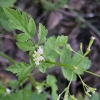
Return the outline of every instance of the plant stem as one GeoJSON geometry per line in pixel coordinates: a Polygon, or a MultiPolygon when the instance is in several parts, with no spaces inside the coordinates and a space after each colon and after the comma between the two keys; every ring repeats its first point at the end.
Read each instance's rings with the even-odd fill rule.
{"type": "MultiPolygon", "coordinates": [[[[73,70],[75,69],[74,66],[67,64],[58,63],[56,62],[46,61],[46,63],[53,64],[55,65],[67,67],[73,70]]],[[[100,77],[100,75],[94,73],[86,70],[82,68],[78,68],[78,70],[81,70],[87,73],[91,74],[95,76],[100,77]]],[[[77,67],[77,66],[76,65],[76,67],[77,67]]],[[[77,70],[77,69],[76,68],[76,70],[77,70]]],[[[77,73],[76,72],[76,74],[77,74],[77,73]]]]}
{"type": "Polygon", "coordinates": [[[67,67],[73,70],[74,70],[74,67],[72,65],[59,63],[58,62],[46,61],[45,62],[45,63],[54,64],[54,65],[63,66],[67,67]]]}
{"type": "Polygon", "coordinates": [[[73,76],[74,72],[72,72],[72,76],[67,88],[69,89],[70,86],[73,79],[73,76]]]}
{"type": "Polygon", "coordinates": [[[100,77],[100,75],[94,73],[83,69],[82,68],[78,68],[81,70],[87,73],[91,74],[95,76],[100,77]]]}
{"type": "Polygon", "coordinates": [[[36,87],[37,86],[38,82],[37,83],[31,75],[28,76],[28,77],[33,86],[36,87]]]}
{"type": "Polygon", "coordinates": [[[1,52],[0,51],[0,56],[6,59],[13,64],[15,64],[15,62],[12,58],[1,52]]]}

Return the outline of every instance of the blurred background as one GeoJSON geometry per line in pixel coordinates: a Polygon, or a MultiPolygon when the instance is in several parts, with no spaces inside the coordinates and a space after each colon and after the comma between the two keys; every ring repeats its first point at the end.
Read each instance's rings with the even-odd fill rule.
{"type": "MultiPolygon", "coordinates": [[[[20,33],[20,31],[16,30],[13,29],[10,25],[8,21],[8,19],[4,13],[2,7],[4,6],[9,7],[23,11],[28,14],[29,19],[31,16],[35,20],[38,30],[38,26],[40,22],[41,23],[48,29],[48,37],[52,36],[52,35],[56,36],[61,35],[65,35],[69,37],[68,41],[71,45],[74,50],[77,51],[79,50],[80,43],[83,43],[83,51],[85,52],[86,50],[91,36],[94,36],[96,39],[91,48],[91,52],[88,56],[91,61],[92,62],[91,67],[89,70],[97,74],[100,74],[100,24],[100,0],[0,0],[0,53],[2,52],[9,56],[13,59],[18,62],[23,61],[28,63],[29,61],[29,57],[27,52],[25,53],[18,48],[15,43],[17,41],[14,39],[14,35],[20,33]]],[[[99,96],[100,94],[100,78],[90,75],[85,73],[82,77],[85,83],[92,87],[93,87],[97,88],[97,92],[92,98],[88,98],[84,93],[82,85],[80,81],[81,80],[78,80],[74,82],[72,82],[70,90],[70,92],[76,96],[80,100],[100,100],[99,96]]],[[[7,84],[10,80],[15,79],[16,79],[16,76],[6,71],[5,72],[5,68],[10,66],[11,64],[9,61],[0,56],[0,84],[7,86],[7,84]]],[[[54,75],[57,79],[57,83],[58,89],[59,87],[58,93],[61,93],[64,89],[67,86],[68,82],[64,77],[61,72],[60,68],[50,69],[49,73],[54,75]]],[[[35,79],[39,81],[43,81],[47,75],[40,73],[38,75],[34,76],[35,79]]],[[[29,83],[27,82],[23,84],[25,86],[29,83]]],[[[34,69],[33,73],[39,71],[35,70],[34,69]]],[[[39,99],[34,99],[37,100],[39,99]]]]}

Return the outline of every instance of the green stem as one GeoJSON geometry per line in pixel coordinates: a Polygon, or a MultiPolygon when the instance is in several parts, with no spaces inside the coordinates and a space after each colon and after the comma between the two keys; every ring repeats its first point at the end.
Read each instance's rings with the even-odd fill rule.
{"type": "Polygon", "coordinates": [[[87,73],[91,74],[95,76],[100,77],[100,75],[94,73],[83,69],[81,68],[78,69],[81,70],[87,73]]]}
{"type": "Polygon", "coordinates": [[[64,66],[69,68],[73,70],[74,70],[74,67],[72,65],[59,63],[58,62],[46,61],[45,62],[47,63],[56,65],[60,66],[64,66]]]}
{"type": "Polygon", "coordinates": [[[37,86],[38,82],[37,83],[31,75],[28,76],[28,77],[33,86],[36,87],[37,86]]]}
{"type": "Polygon", "coordinates": [[[15,61],[11,58],[5,54],[1,52],[0,51],[0,56],[6,59],[13,64],[15,64],[15,61]]]}
{"type": "Polygon", "coordinates": [[[84,87],[84,82],[79,74],[77,74],[79,77],[84,87]]]}
{"type": "Polygon", "coordinates": [[[67,88],[69,89],[70,86],[72,81],[74,72],[72,72],[72,76],[67,88]]]}
{"type": "MultiPolygon", "coordinates": [[[[58,63],[56,62],[46,61],[46,63],[53,64],[55,65],[67,67],[73,70],[75,69],[74,66],[67,64],[58,63]]],[[[82,68],[78,68],[78,70],[81,70],[87,73],[91,74],[95,76],[100,77],[100,75],[94,73],[86,70],[82,68]]],[[[77,69],[76,68],[76,70],[77,70],[77,69]]],[[[76,72],[76,74],[77,74],[77,73],[76,72]]]]}

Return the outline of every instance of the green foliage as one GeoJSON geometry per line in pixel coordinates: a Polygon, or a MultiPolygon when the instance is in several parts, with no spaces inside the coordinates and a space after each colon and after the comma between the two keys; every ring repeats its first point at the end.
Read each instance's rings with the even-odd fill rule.
{"type": "Polygon", "coordinates": [[[31,51],[29,50],[34,49],[34,45],[33,44],[31,41],[26,41],[28,42],[25,41],[23,42],[16,42],[16,45],[21,49],[24,51],[31,51]]]}
{"type": "Polygon", "coordinates": [[[9,24],[8,26],[8,22],[10,24],[7,17],[6,18],[6,14],[4,12],[2,7],[8,7],[13,6],[13,4],[17,1],[15,0],[6,0],[8,1],[4,0],[0,0],[0,26],[2,26],[5,30],[10,31],[14,30],[13,29],[9,24]]]}
{"type": "Polygon", "coordinates": [[[39,43],[44,43],[46,40],[46,36],[48,32],[48,30],[44,28],[46,27],[41,24],[39,24],[39,31],[38,35],[39,43]]]}
{"type": "Polygon", "coordinates": [[[2,7],[6,7],[13,6],[13,4],[17,1],[15,0],[10,0],[4,1],[6,0],[0,0],[0,6],[2,7]]]}
{"type": "Polygon", "coordinates": [[[39,94],[36,92],[32,93],[31,89],[24,88],[24,89],[14,92],[16,93],[11,93],[4,96],[0,98],[0,100],[40,100],[41,97],[41,100],[46,100],[47,97],[46,94],[39,94]]]}
{"type": "Polygon", "coordinates": [[[0,98],[6,94],[6,88],[0,84],[0,98]]]}
{"type": "MultiPolygon", "coordinates": [[[[78,68],[88,69],[89,68],[91,63],[89,59],[86,57],[82,58],[83,54],[81,51],[77,51],[79,52],[75,53],[73,57],[71,57],[71,51],[69,49],[65,48],[62,50],[62,53],[60,57],[60,62],[63,63],[73,66],[76,66],[77,68],[77,71],[76,69],[74,74],[73,80],[76,80],[77,78],[76,74],[75,73],[82,74],[83,74],[83,71],[79,69],[78,68]]],[[[69,80],[71,80],[71,77],[73,70],[72,70],[67,67],[62,67],[62,71],[64,75],[64,77],[68,79],[69,80]]]]}
{"type": "Polygon", "coordinates": [[[18,84],[18,81],[16,80],[11,80],[7,83],[8,85],[9,86],[13,88],[18,84]]]}
{"type": "MultiPolygon", "coordinates": [[[[99,76],[99,75],[93,73],[86,70],[90,67],[91,62],[90,61],[86,55],[89,53],[90,49],[91,46],[94,40],[94,38],[92,37],[89,44],[89,48],[87,50],[85,54],[83,54],[82,50],[77,52],[74,51],[74,55],[71,54],[73,54],[73,50],[71,47],[69,48],[67,43],[68,41],[68,37],[66,36],[60,35],[62,36],[46,38],[48,31],[42,24],[39,24],[38,38],[38,42],[34,41],[34,37],[36,29],[36,26],[34,21],[31,17],[29,20],[24,12],[22,12],[22,14],[17,10],[12,9],[8,8],[3,8],[5,13],[9,19],[11,23],[11,24],[14,28],[19,30],[22,31],[22,34],[19,34],[15,36],[15,38],[17,41],[16,43],[19,48],[24,51],[29,51],[30,61],[30,63],[28,64],[23,62],[17,63],[7,68],[6,70],[11,72],[17,75],[18,77],[18,83],[23,83],[27,77],[38,92],[39,93],[43,90],[44,86],[49,87],[51,87],[52,93],[52,100],[57,100],[58,96],[57,93],[58,87],[57,89],[56,83],[57,81],[55,77],[51,75],[47,75],[47,78],[45,82],[44,81],[40,83],[34,80],[31,73],[34,67],[36,67],[40,72],[44,73],[48,73],[46,69],[51,68],[55,66],[55,65],[61,67],[63,74],[66,79],[70,81],[68,86],[67,88],[68,90],[71,83],[71,81],[78,79],[77,78],[78,75],[83,85],[87,87],[85,93],[90,94],[87,91],[89,88],[90,92],[94,93],[96,89],[88,86],[82,80],[80,75],[84,73],[85,72],[90,73],[94,75],[99,76]],[[58,62],[55,61],[60,58],[60,61],[58,62]]],[[[26,90],[19,90],[21,91],[17,91],[15,94],[11,94],[12,97],[10,98],[17,97],[15,100],[31,100],[29,96],[33,93],[32,92],[28,92],[28,94],[26,90]]],[[[69,96],[69,92],[67,93],[70,98],[74,98],[74,100],[76,100],[74,96],[72,95],[69,96]]],[[[15,81],[13,81],[9,83],[13,85],[11,86],[14,87],[15,81]]],[[[5,98],[8,100],[10,99],[8,99],[10,95],[6,95],[5,98]]],[[[37,99],[35,100],[38,100],[38,96],[37,99]]],[[[60,3],[62,2],[60,1],[59,1],[60,3]]],[[[66,91],[66,90],[67,89],[63,90],[66,91]]]]}
{"type": "Polygon", "coordinates": [[[33,35],[35,34],[36,28],[35,23],[32,18],[31,20],[30,18],[29,22],[28,24],[28,20],[26,15],[23,11],[22,15],[18,10],[14,10],[9,8],[4,8],[4,11],[8,17],[9,19],[10,17],[10,21],[12,24],[13,28],[21,30],[23,32],[29,36],[27,37],[31,37],[29,38],[33,37],[33,35]]]}
{"type": "Polygon", "coordinates": [[[51,75],[49,75],[48,74],[47,78],[46,82],[47,80],[47,85],[51,87],[52,91],[52,100],[57,100],[58,96],[57,93],[58,87],[57,89],[56,83],[57,81],[55,77],[51,75]]]}
{"type": "Polygon", "coordinates": [[[41,0],[41,2],[43,6],[44,9],[49,10],[57,10],[59,8],[63,7],[67,2],[67,0],[57,0],[53,3],[49,1],[45,0],[41,0]]]}
{"type": "MultiPolygon", "coordinates": [[[[4,12],[2,7],[0,7],[0,26],[2,26],[5,30],[9,31],[13,30],[11,26],[8,25],[9,22],[7,16],[6,18],[6,14],[4,12]]],[[[4,1],[5,0],[3,0],[3,1],[4,1]]]]}
{"type": "Polygon", "coordinates": [[[21,82],[22,82],[27,78],[28,74],[30,74],[33,68],[33,67],[28,64],[27,64],[23,62],[19,63],[17,63],[14,65],[7,68],[6,70],[11,72],[17,75],[18,77],[18,81],[21,82]]]}

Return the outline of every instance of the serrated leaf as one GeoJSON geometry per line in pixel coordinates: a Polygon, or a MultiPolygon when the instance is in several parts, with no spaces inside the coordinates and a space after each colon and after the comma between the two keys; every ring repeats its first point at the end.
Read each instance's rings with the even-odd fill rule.
{"type": "Polygon", "coordinates": [[[17,65],[13,65],[11,66],[6,68],[6,70],[11,72],[15,74],[20,70],[18,70],[19,66],[16,64],[17,65]]]}
{"type": "Polygon", "coordinates": [[[28,40],[29,38],[30,40],[30,36],[26,34],[22,33],[21,34],[15,35],[15,39],[18,41],[23,42],[28,40]]]}
{"type": "Polygon", "coordinates": [[[65,49],[64,47],[60,56],[60,61],[61,63],[65,63],[65,64],[70,60],[71,56],[71,51],[68,49],[67,48],[66,46],[65,49]]]}
{"type": "Polygon", "coordinates": [[[21,16],[21,13],[17,10],[12,9],[8,8],[3,8],[5,13],[10,20],[10,22],[13,24],[11,25],[15,27],[14,28],[18,29],[26,33],[28,33],[28,31],[26,27],[26,24],[23,25],[23,21],[24,21],[21,16]]]}
{"type": "Polygon", "coordinates": [[[68,40],[68,37],[66,36],[61,35],[63,36],[58,36],[56,42],[56,46],[65,46],[68,40]]]}
{"type": "MultiPolygon", "coordinates": [[[[68,49],[67,48],[66,46],[65,49],[64,47],[60,56],[60,62],[63,64],[67,64],[68,60],[69,61],[71,57],[71,51],[68,49]]],[[[67,80],[71,80],[72,76],[73,70],[67,67],[63,66],[62,69],[63,74],[64,76],[67,80]]],[[[74,75],[73,80],[76,80],[76,75],[74,73],[73,77],[74,75]]]]}
{"type": "Polygon", "coordinates": [[[13,29],[11,26],[9,20],[8,22],[8,18],[7,18],[5,13],[4,12],[2,7],[0,7],[0,24],[4,29],[8,31],[12,31],[13,29]]]}
{"type": "Polygon", "coordinates": [[[4,0],[0,0],[0,6],[3,6],[1,7],[5,6],[6,7],[13,6],[13,4],[17,1],[15,0],[6,0],[8,1],[4,0]]]}
{"type": "Polygon", "coordinates": [[[16,42],[16,45],[21,49],[24,51],[29,51],[33,49],[34,47],[32,42],[30,41],[25,42],[27,41],[23,42],[16,42]]]}
{"type": "Polygon", "coordinates": [[[38,35],[39,43],[42,43],[46,41],[46,36],[48,32],[49,31],[45,28],[46,27],[41,24],[39,24],[39,31],[38,35]]]}
{"type": "Polygon", "coordinates": [[[31,18],[30,17],[28,28],[30,35],[30,36],[34,36],[36,30],[36,26],[34,20],[31,18]]]}
{"type": "Polygon", "coordinates": [[[21,82],[23,82],[26,78],[28,74],[30,74],[33,68],[32,66],[26,66],[26,68],[24,68],[19,72],[21,73],[17,73],[18,77],[18,80],[21,82]]]}
{"type": "Polygon", "coordinates": [[[28,21],[25,11],[24,13],[23,11],[21,16],[23,21],[22,20],[22,24],[27,26],[28,28],[28,21]]]}
{"type": "Polygon", "coordinates": [[[46,59],[47,57],[47,60],[55,61],[55,59],[57,59],[59,55],[56,51],[55,48],[56,48],[55,45],[55,40],[57,40],[53,37],[51,37],[45,42],[44,49],[44,55],[46,59]]]}
{"type": "Polygon", "coordinates": [[[10,67],[6,68],[6,70],[12,72],[12,73],[17,74],[18,78],[18,81],[23,82],[26,78],[28,74],[32,71],[33,67],[23,62],[19,63],[17,63],[14,65],[10,67]]]}

